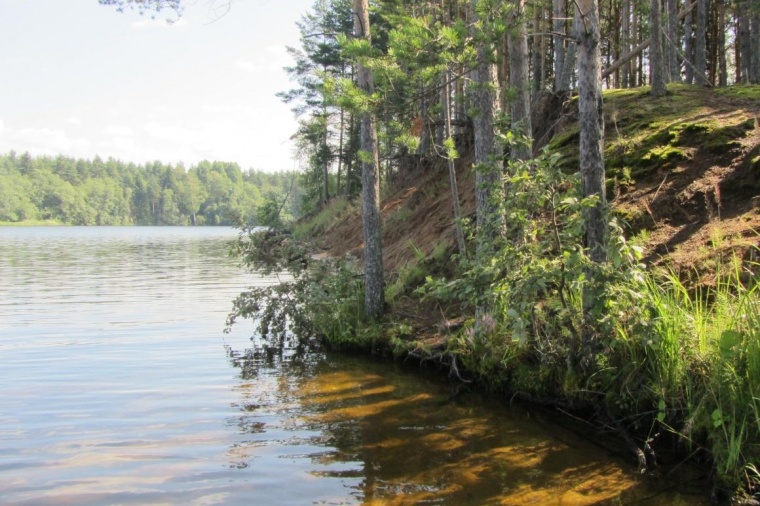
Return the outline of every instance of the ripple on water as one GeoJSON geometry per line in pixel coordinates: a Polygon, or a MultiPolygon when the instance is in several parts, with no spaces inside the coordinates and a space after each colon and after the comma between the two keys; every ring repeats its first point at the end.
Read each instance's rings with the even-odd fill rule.
{"type": "Polygon", "coordinates": [[[473,504],[591,504],[599,502],[650,504],[694,504],[698,500],[685,485],[677,492],[656,490],[634,474],[630,464],[536,414],[464,394],[451,403],[448,385],[414,370],[351,357],[314,354],[307,357],[258,354],[250,350],[251,323],[243,323],[226,336],[221,332],[233,298],[249,284],[277,282],[243,273],[226,251],[236,232],[226,229],[41,227],[32,229],[0,228],[0,385],[0,501],[4,504],[473,504]]]}

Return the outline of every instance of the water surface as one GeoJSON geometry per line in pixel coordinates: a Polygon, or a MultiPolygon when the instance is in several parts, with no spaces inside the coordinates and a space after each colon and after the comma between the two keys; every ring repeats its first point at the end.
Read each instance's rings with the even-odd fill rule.
{"type": "Polygon", "coordinates": [[[440,378],[386,362],[322,354],[277,356],[250,349],[250,322],[242,323],[229,336],[221,333],[232,298],[248,285],[278,281],[244,273],[226,253],[236,231],[219,228],[142,228],[0,228],[0,504],[592,504],[602,502],[629,504],[693,504],[703,496],[691,494],[691,484],[655,486],[637,476],[628,460],[547,421],[546,416],[467,394],[452,399],[452,387],[440,378]]]}

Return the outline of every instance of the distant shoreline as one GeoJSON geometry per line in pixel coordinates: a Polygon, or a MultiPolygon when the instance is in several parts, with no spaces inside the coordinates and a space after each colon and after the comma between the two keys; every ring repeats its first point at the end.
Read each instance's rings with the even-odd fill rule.
{"type": "Polygon", "coordinates": [[[22,227],[45,226],[68,227],[76,226],[95,227],[111,227],[115,226],[126,227],[177,227],[182,228],[186,227],[191,228],[206,228],[221,227],[234,228],[234,225],[144,225],[140,224],[118,225],[80,225],[65,223],[53,220],[23,220],[25,221],[14,222],[0,221],[0,227],[22,227]]]}

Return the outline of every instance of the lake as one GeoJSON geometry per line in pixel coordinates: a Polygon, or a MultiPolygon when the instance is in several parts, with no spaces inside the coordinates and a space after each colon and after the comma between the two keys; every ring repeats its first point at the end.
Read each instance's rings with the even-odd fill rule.
{"type": "Polygon", "coordinates": [[[475,393],[452,396],[455,386],[416,367],[325,353],[272,355],[251,348],[252,322],[239,323],[227,336],[222,331],[233,298],[248,285],[278,282],[244,272],[226,252],[237,231],[224,228],[112,227],[0,227],[0,505],[198,504],[294,505],[327,504],[693,504],[707,501],[696,476],[669,476],[656,485],[637,476],[629,456],[584,439],[558,425],[544,412],[512,407],[475,393]]]}

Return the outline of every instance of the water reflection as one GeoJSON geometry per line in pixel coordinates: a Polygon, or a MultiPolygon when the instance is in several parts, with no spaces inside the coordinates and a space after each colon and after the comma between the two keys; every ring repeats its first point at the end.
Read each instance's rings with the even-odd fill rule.
{"type": "MultiPolygon", "coordinates": [[[[452,399],[449,386],[416,370],[411,373],[393,364],[317,353],[299,354],[248,350],[251,322],[240,322],[229,336],[221,333],[232,299],[249,284],[277,282],[244,274],[225,253],[235,231],[203,228],[65,228],[0,229],[0,432],[0,503],[4,505],[203,504],[451,504],[590,503],[598,500],[629,503],[656,493],[645,483],[639,483],[627,463],[524,410],[511,410],[467,394],[452,399]]],[[[680,497],[671,493],[658,495],[653,504],[676,504],[680,497]]],[[[679,500],[693,505],[693,497],[683,496],[679,500]]]]}
{"type": "MultiPolygon", "coordinates": [[[[653,484],[636,475],[630,463],[560,427],[551,424],[544,415],[505,406],[471,393],[452,399],[449,387],[435,378],[414,374],[393,364],[369,362],[363,359],[323,354],[293,355],[251,351],[230,354],[231,363],[240,369],[239,412],[234,422],[249,437],[246,443],[229,449],[233,465],[267,467],[273,456],[302,464],[313,479],[338,481],[347,491],[344,496],[333,496],[331,500],[363,503],[368,505],[393,504],[698,504],[704,501],[704,489],[690,494],[658,490],[653,484]]],[[[310,487],[292,483],[287,486],[294,494],[301,486],[306,494],[310,487]]]]}

